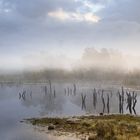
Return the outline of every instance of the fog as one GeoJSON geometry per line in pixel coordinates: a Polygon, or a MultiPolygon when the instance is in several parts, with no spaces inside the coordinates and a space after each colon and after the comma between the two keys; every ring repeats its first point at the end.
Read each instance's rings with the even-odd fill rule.
{"type": "MultiPolygon", "coordinates": [[[[86,48],[82,51],[81,55],[80,53],[76,56],[77,55],[65,54],[57,53],[52,54],[48,52],[45,52],[37,53],[30,55],[23,56],[19,64],[19,66],[16,60],[15,63],[17,66],[15,64],[15,67],[10,65],[1,70],[0,78],[0,82],[47,82],[48,80],[63,81],[85,80],[100,81],[111,81],[123,84],[138,85],[140,82],[139,77],[140,79],[140,62],[138,61],[140,57],[129,53],[125,53],[121,51],[113,49],[108,49],[104,48],[100,49],[90,48],[86,48]],[[11,70],[10,67],[14,67],[11,70]]],[[[10,61],[7,61],[8,63],[9,65],[10,61]]],[[[3,61],[3,63],[6,62],[6,61],[3,61]]]]}
{"type": "Polygon", "coordinates": [[[101,48],[103,49],[90,48],[86,48],[84,49],[79,51],[73,52],[67,51],[69,52],[62,52],[64,53],[54,51],[53,53],[48,51],[27,54],[19,57],[20,56],[0,56],[0,72],[5,74],[6,73],[13,73],[31,71],[37,71],[51,69],[59,69],[69,71],[81,69],[89,70],[92,69],[97,69],[105,71],[115,70],[123,72],[127,72],[138,71],[140,68],[140,61],[139,63],[140,56],[138,55],[133,54],[129,52],[129,53],[113,49],[101,48]]]}
{"type": "Polygon", "coordinates": [[[137,61],[140,57],[135,55],[135,57],[133,54],[129,54],[116,50],[103,48],[99,50],[92,48],[86,48],[84,51],[84,52],[80,61],[80,63],[81,67],[94,68],[101,69],[109,71],[110,70],[118,70],[124,72],[132,71],[136,70],[140,68],[139,65],[140,63],[137,61]]]}

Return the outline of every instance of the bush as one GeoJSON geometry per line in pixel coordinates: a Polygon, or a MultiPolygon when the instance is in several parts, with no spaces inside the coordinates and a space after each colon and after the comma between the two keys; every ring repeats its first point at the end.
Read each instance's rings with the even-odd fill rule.
{"type": "Polygon", "coordinates": [[[103,122],[99,122],[95,125],[96,133],[97,133],[97,137],[104,138],[106,140],[114,140],[115,138],[115,134],[113,125],[110,123],[103,122]]]}

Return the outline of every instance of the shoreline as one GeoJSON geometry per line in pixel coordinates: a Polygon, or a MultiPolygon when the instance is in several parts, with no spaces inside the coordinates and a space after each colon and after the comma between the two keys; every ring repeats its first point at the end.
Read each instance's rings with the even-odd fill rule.
{"type": "Polygon", "coordinates": [[[82,140],[102,140],[100,139],[107,140],[128,140],[126,139],[133,140],[139,140],[140,138],[140,116],[136,116],[125,114],[127,115],[111,114],[113,115],[108,115],[96,116],[92,115],[86,116],[79,116],[60,118],[37,118],[25,119],[25,123],[29,123],[40,128],[44,129],[44,132],[52,133],[55,132],[54,134],[60,136],[64,135],[68,135],[70,134],[82,140]]]}

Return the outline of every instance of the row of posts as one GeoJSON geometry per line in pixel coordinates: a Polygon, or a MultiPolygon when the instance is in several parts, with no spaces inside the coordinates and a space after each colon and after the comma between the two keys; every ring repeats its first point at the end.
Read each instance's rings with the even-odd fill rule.
{"type": "MultiPolygon", "coordinates": [[[[135,91],[131,92],[129,91],[125,91],[123,87],[122,86],[121,91],[118,91],[117,95],[119,103],[119,113],[122,114],[124,113],[124,106],[125,102],[127,106],[126,109],[127,111],[128,109],[130,114],[132,114],[134,111],[134,114],[136,114],[136,110],[135,109],[137,101],[137,93],[135,91]]],[[[93,94],[93,105],[96,110],[97,102],[98,101],[97,99],[98,95],[100,95],[102,103],[102,107],[103,106],[101,114],[103,114],[105,113],[105,109],[106,109],[108,114],[110,113],[110,99],[112,96],[112,92],[108,93],[106,94],[106,98],[103,96],[105,96],[104,91],[105,93],[105,90],[101,90],[101,93],[98,89],[97,91],[94,87],[93,94]]],[[[72,95],[76,96],[77,90],[76,83],[75,85],[74,83],[72,88],[68,87],[64,89],[64,91],[65,95],[70,96],[68,95],[72,95]]],[[[48,85],[49,87],[50,95],[54,95],[52,96],[56,97],[56,92],[55,88],[56,87],[52,88],[52,83],[50,79],[48,83],[50,85],[48,85]]],[[[86,94],[81,93],[82,106],[82,110],[85,109],[86,109],[86,94]]],[[[19,93],[19,99],[27,100],[26,99],[26,92],[25,90],[21,93],[19,93]]],[[[44,91],[46,96],[48,94],[48,90],[47,86],[44,86],[44,91]]],[[[32,99],[32,92],[30,92],[30,96],[32,99]]]]}
{"type": "MultiPolygon", "coordinates": [[[[136,112],[135,108],[137,103],[137,93],[135,91],[129,92],[131,91],[127,92],[129,91],[124,91],[124,89],[122,86],[121,91],[118,91],[117,96],[118,96],[119,108],[119,113],[122,114],[124,113],[124,106],[126,102],[127,108],[126,106],[126,110],[129,110],[130,115],[131,113],[132,115],[133,111],[136,116],[136,112]]],[[[102,103],[103,109],[102,107],[102,112],[99,114],[104,114],[105,112],[105,107],[107,110],[108,115],[110,112],[110,98],[112,98],[112,94],[111,90],[109,95],[109,93],[106,94],[106,101],[105,103],[105,99],[104,95],[105,96],[104,92],[106,91],[102,90],[101,89],[101,93],[95,89],[93,91],[93,105],[96,110],[97,102],[97,98],[98,94],[100,95],[102,103]]],[[[82,109],[86,109],[86,93],[85,96],[82,92],[81,96],[82,102],[82,109]]]]}

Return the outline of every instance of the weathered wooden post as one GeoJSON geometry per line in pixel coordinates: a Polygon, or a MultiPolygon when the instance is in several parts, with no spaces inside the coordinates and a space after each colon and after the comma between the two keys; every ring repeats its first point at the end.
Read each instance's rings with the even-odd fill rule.
{"type": "Polygon", "coordinates": [[[66,96],[67,92],[66,88],[65,87],[64,92],[66,96]]]}
{"type": "Polygon", "coordinates": [[[45,93],[46,96],[47,94],[47,86],[44,87],[45,93]]]}
{"type": "Polygon", "coordinates": [[[93,96],[93,105],[96,110],[97,97],[97,93],[95,88],[94,87],[93,96]]]}
{"type": "Polygon", "coordinates": [[[26,95],[25,97],[26,91],[24,90],[22,94],[22,99],[25,100],[26,100],[26,95]]]}
{"type": "Polygon", "coordinates": [[[107,94],[107,109],[108,115],[110,112],[110,101],[109,94],[107,94]]]}
{"type": "Polygon", "coordinates": [[[52,93],[52,85],[51,80],[49,80],[50,92],[51,95],[52,93]]]}
{"type": "Polygon", "coordinates": [[[102,95],[101,95],[103,106],[103,114],[105,110],[105,102],[104,97],[103,93],[104,95],[104,90],[102,90],[102,95]]]}
{"type": "Polygon", "coordinates": [[[19,98],[20,100],[22,96],[20,92],[19,94],[19,98]]]}
{"type": "Polygon", "coordinates": [[[122,85],[122,99],[121,103],[122,115],[124,111],[124,109],[123,111],[124,101],[124,89],[122,85]]]}
{"type": "Polygon", "coordinates": [[[73,87],[74,88],[73,91],[74,95],[76,95],[76,84],[74,84],[73,87]]]}
{"type": "Polygon", "coordinates": [[[32,92],[31,90],[30,94],[31,100],[32,98],[32,92]]]}
{"type": "Polygon", "coordinates": [[[122,112],[122,108],[121,110],[122,105],[121,104],[122,98],[120,92],[121,91],[118,91],[119,101],[119,112],[121,115],[122,112]]]}
{"type": "Polygon", "coordinates": [[[125,109],[129,109],[130,114],[132,114],[132,97],[130,92],[128,92],[130,93],[126,92],[127,96],[127,108],[125,109]]]}
{"type": "Polygon", "coordinates": [[[54,99],[56,96],[56,91],[54,86],[54,99]]]}
{"type": "Polygon", "coordinates": [[[81,94],[82,100],[82,110],[85,110],[86,108],[86,102],[85,104],[86,95],[81,94]]]}
{"type": "Polygon", "coordinates": [[[132,108],[133,110],[135,115],[136,115],[136,111],[135,108],[137,101],[137,95],[133,90],[133,103],[132,108]]]}

